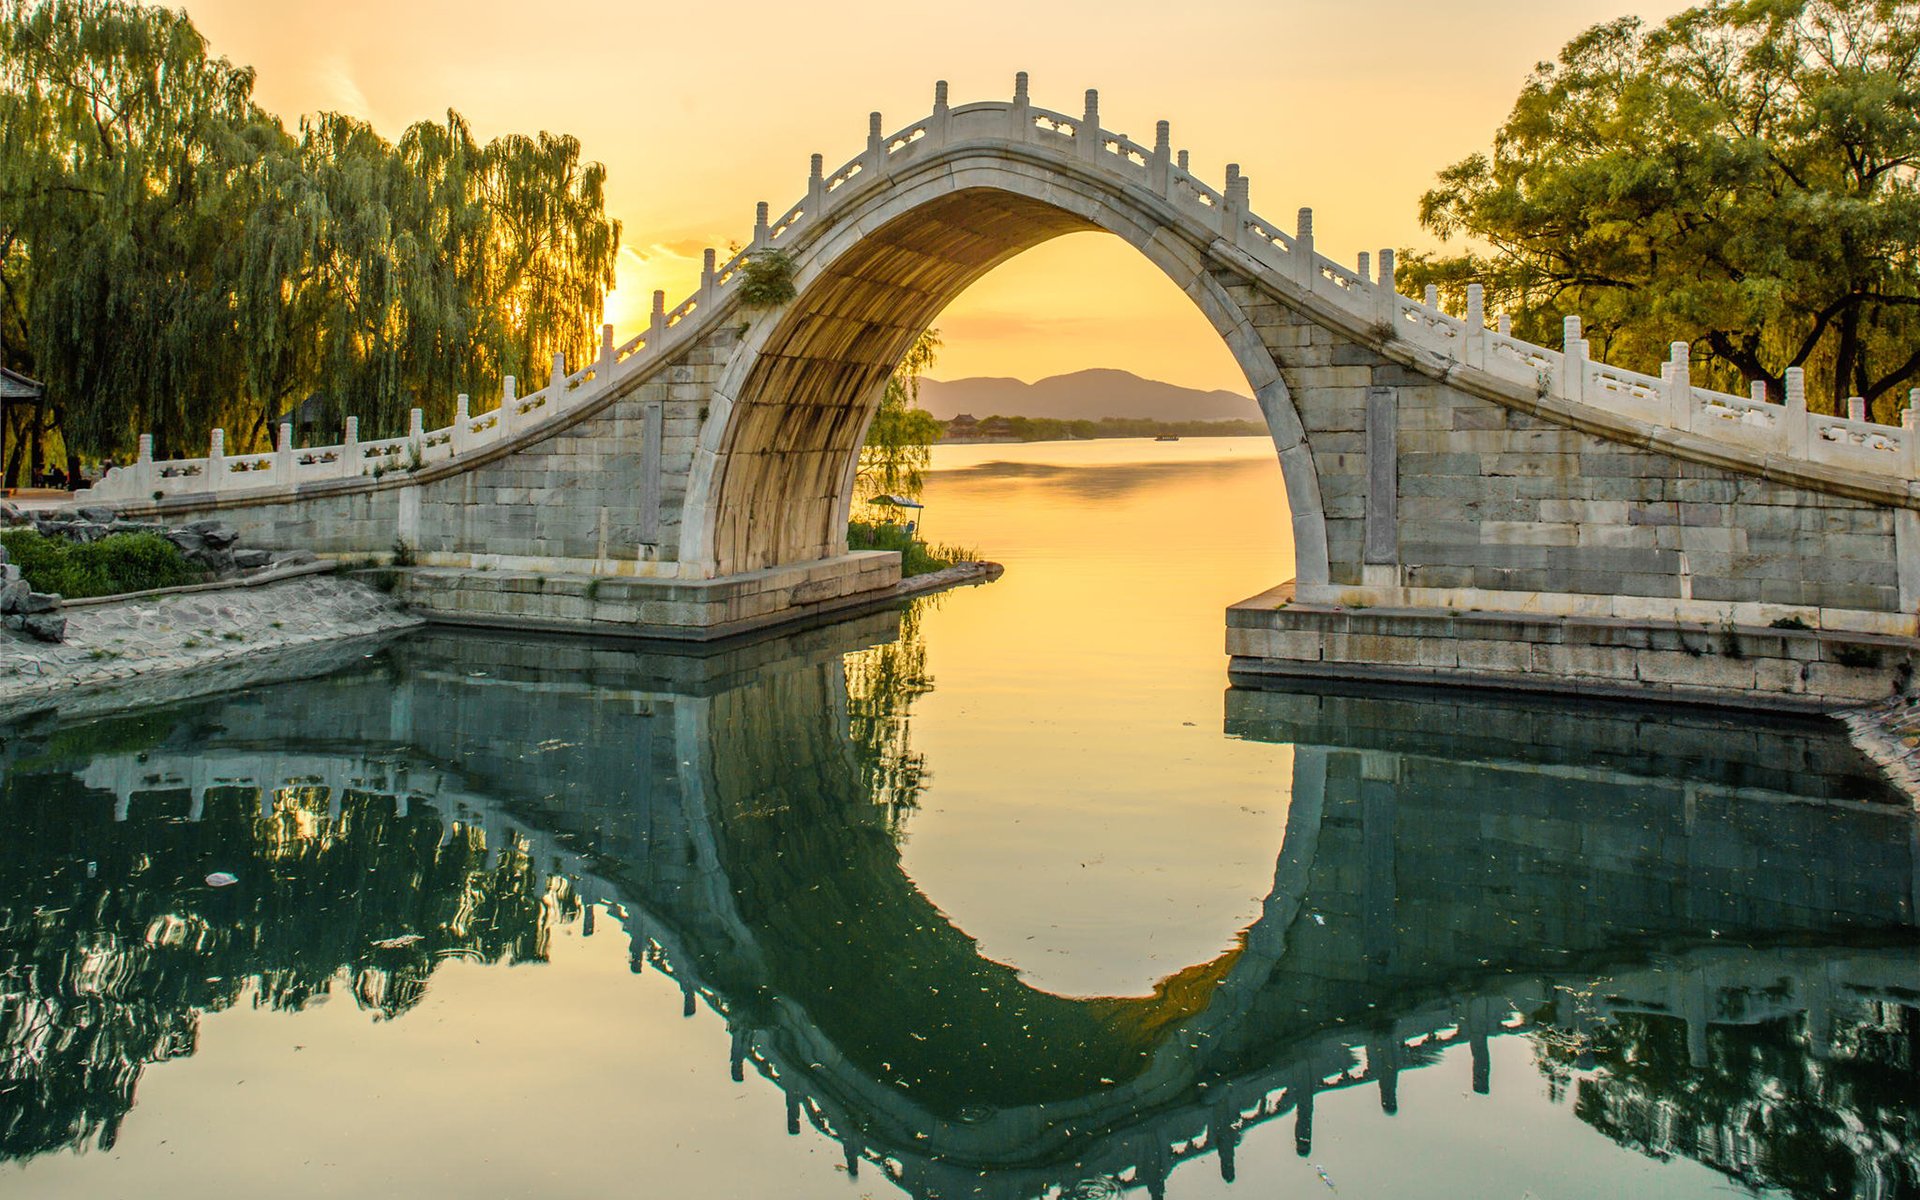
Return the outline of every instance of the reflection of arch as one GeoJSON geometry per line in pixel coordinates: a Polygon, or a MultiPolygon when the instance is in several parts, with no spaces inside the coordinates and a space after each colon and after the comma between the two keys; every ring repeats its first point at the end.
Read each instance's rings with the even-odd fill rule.
{"type": "Polygon", "coordinates": [[[1276,440],[1295,528],[1297,577],[1305,586],[1328,581],[1327,541],[1318,478],[1285,382],[1241,305],[1205,264],[1213,236],[1164,200],[1103,173],[1070,167],[1024,147],[980,146],[897,171],[887,188],[866,193],[797,252],[799,296],[776,321],[756,324],[713,390],[713,419],[704,426],[684,509],[683,559],[713,563],[719,575],[843,554],[854,458],[885,380],[913,340],[965,288],[1001,262],[1056,236],[1086,229],[1115,233],[1160,268],[1219,330],[1264,408],[1276,440]]]}
{"type": "MultiPolygon", "coordinates": [[[[272,768],[285,776],[365,776],[376,762],[408,764],[413,786],[438,793],[434,808],[490,831],[524,830],[536,858],[576,877],[582,897],[618,906],[640,964],[653,964],[727,1016],[738,1070],[753,1063],[787,1091],[791,1121],[811,1120],[918,1194],[1027,1196],[1096,1173],[1152,1187],[1180,1160],[1213,1153],[1230,1173],[1234,1143],[1250,1126],[1292,1114],[1308,1141],[1316,1092],[1369,1084],[1393,1107],[1397,1075],[1462,1045],[1486,1087],[1486,1038],[1527,1024],[1509,1013],[1566,1003],[1561,986],[1612,980],[1589,1012],[1564,1007],[1563,1023],[1626,1010],[1674,1014],[1701,1047],[1726,989],[1791,986],[1767,1003],[1813,1015],[1848,997],[1912,990],[1913,865],[1909,816],[1867,803],[1809,805],[1846,778],[1844,742],[1783,724],[1738,748],[1714,716],[1680,715],[1645,730],[1626,720],[1617,744],[1599,716],[1553,723],[1554,709],[1516,705],[1500,722],[1525,736],[1463,741],[1460,711],[1406,701],[1264,694],[1228,702],[1235,733],[1293,742],[1296,769],[1285,843],[1267,904],[1237,954],[1184,972],[1146,1002],[1073,1002],[1032,992],[1007,967],[986,961],[907,879],[847,749],[841,652],[887,632],[875,621],[708,659],[650,658],[567,643],[474,642],[438,637],[400,650],[393,675],[312,681],[182,710],[194,756],[282,747],[289,719],[321,732],[272,768]],[[1014,1004],[1047,1027],[1033,1047],[1084,1035],[1103,1039],[1068,1070],[1022,1073],[1014,1063],[913,1063],[914,1034],[942,1017],[1000,1036],[952,999],[906,996],[916,981],[992,987],[986,1004],[1014,1004]],[[1898,950],[1863,949],[1841,962],[1785,943],[1834,941],[1848,926],[1884,935],[1898,950]],[[1633,830],[1663,819],[1660,855],[1623,855],[1633,830]],[[538,712],[550,752],[525,756],[528,712],[538,712]],[[1517,763],[1568,788],[1519,790],[1517,763]],[[1516,913],[1549,913],[1554,929],[1509,925],[1516,913]],[[1708,925],[1762,949],[1731,949],[1705,934],[1708,925]],[[1175,994],[1191,985],[1211,987],[1210,1003],[1175,994]],[[1701,743],[1727,757],[1703,766],[1701,743]]],[[[133,723],[119,752],[65,751],[56,737],[11,766],[86,778],[101,793],[174,768],[133,736],[164,732],[166,722],[133,723]]]]}

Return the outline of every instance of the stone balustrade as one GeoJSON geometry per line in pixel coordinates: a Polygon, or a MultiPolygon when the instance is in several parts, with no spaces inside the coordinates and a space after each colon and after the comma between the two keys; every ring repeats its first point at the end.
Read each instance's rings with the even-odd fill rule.
{"type": "Polygon", "coordinates": [[[1526,385],[1569,409],[1702,436],[1747,453],[1842,469],[1880,480],[1910,481],[1920,475],[1920,438],[1911,406],[1901,427],[1871,423],[1857,397],[1844,417],[1808,413],[1800,370],[1788,371],[1785,404],[1770,403],[1759,390],[1743,397],[1692,386],[1687,344],[1678,342],[1657,378],[1592,360],[1577,318],[1569,318],[1561,351],[1513,338],[1504,321],[1489,328],[1478,284],[1468,288],[1464,317],[1445,312],[1434,289],[1418,300],[1395,292],[1390,248],[1345,267],[1315,252],[1312,209],[1299,209],[1293,234],[1250,210],[1249,179],[1232,163],[1218,191],[1191,173],[1187,151],[1172,151],[1168,122],[1157,123],[1152,147],[1100,126],[1098,92],[1089,89],[1080,117],[1031,106],[1023,72],[1012,100],[948,107],[946,83],[937,84],[933,113],[888,136],[879,113],[871,114],[866,149],[831,173],[814,154],[805,198],[775,218],[759,203],[752,242],[722,264],[707,250],[699,290],[670,310],[657,290],[646,330],[620,344],[605,325],[595,359],[572,369],[556,354],[547,387],[523,396],[509,375],[493,408],[475,414],[467,395],[457,398],[453,424],[428,431],[417,407],[405,436],[362,442],[350,417],[338,445],[299,448],[284,424],[270,453],[228,455],[222,430],[212,430],[206,457],[156,461],[151,436],[141,436],[137,461],[110,471],[88,498],[139,502],[187,496],[289,492],[311,482],[384,476],[481,454],[653,370],[690,339],[726,318],[748,259],[831,223],[859,192],[885,184],[891,173],[957,145],[1004,145],[1010,155],[1049,155],[1165,204],[1165,216],[1248,258],[1261,277],[1344,315],[1355,326],[1391,331],[1390,338],[1463,369],[1526,385]]]}

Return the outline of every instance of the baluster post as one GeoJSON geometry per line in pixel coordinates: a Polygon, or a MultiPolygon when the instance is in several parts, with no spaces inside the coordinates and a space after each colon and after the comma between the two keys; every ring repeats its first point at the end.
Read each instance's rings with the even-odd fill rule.
{"type": "Polygon", "coordinates": [[[882,132],[882,115],[879,111],[870,112],[867,146],[865,154],[866,168],[876,178],[883,169],[887,155],[885,142],[882,132]]]}
{"type": "Polygon", "coordinates": [[[1484,290],[1482,285],[1475,283],[1468,285],[1465,321],[1464,360],[1470,366],[1484,367],[1486,360],[1486,332],[1484,308],[1484,290]]]}
{"type": "Polygon", "coordinates": [[[1079,157],[1085,161],[1095,161],[1103,149],[1104,136],[1099,121],[1098,90],[1089,88],[1085,93],[1085,105],[1082,120],[1075,126],[1075,139],[1079,157]]]}
{"type": "Polygon", "coordinates": [[[1563,317],[1563,356],[1561,392],[1570,401],[1583,402],[1587,372],[1586,367],[1587,356],[1586,343],[1582,335],[1582,318],[1576,314],[1563,317]]]}
{"type": "Polygon", "coordinates": [[[1392,248],[1381,248],[1378,253],[1378,275],[1377,296],[1379,322],[1399,336],[1400,328],[1395,271],[1395,255],[1392,248]]]}
{"type": "Polygon", "coordinates": [[[648,342],[650,347],[658,348],[664,341],[667,329],[665,298],[667,294],[662,290],[656,289],[652,294],[652,304],[650,313],[648,342]]]}
{"type": "Polygon", "coordinates": [[[1437,285],[1427,284],[1424,288],[1422,301],[1425,307],[1435,312],[1441,311],[1440,299],[1437,285]]]}
{"type": "Polygon", "coordinates": [[[422,408],[411,408],[409,415],[408,444],[408,467],[416,467],[424,463],[424,414],[422,408]]]}
{"type": "Polygon", "coordinates": [[[770,242],[769,205],[767,201],[759,201],[756,206],[756,215],[751,249],[755,252],[765,250],[770,242]]]}
{"type": "Polygon", "coordinates": [[[568,373],[563,352],[556,352],[553,356],[547,392],[548,398],[546,413],[550,415],[559,409],[563,402],[567,389],[568,373]]]}
{"type": "Polygon", "coordinates": [[[131,472],[133,486],[140,498],[146,499],[154,488],[156,475],[153,458],[154,439],[152,434],[141,434],[138,439],[138,449],[135,463],[131,472]]]}
{"type": "Polygon", "coordinates": [[[1170,178],[1170,124],[1167,120],[1156,121],[1154,150],[1149,162],[1149,176],[1151,184],[1160,195],[1168,194],[1170,178]]]}
{"type": "Polygon", "coordinates": [[[466,393],[457,394],[452,432],[452,448],[456,455],[468,448],[471,438],[471,426],[470,395],[466,393]]]}
{"type": "Polygon", "coordinates": [[[1865,422],[1869,419],[1865,398],[1858,396],[1849,396],[1847,400],[1847,415],[1849,420],[1857,422],[1865,422]]]}
{"type": "Polygon", "coordinates": [[[1015,75],[1015,90],[1009,113],[1011,139],[1017,142],[1031,140],[1032,124],[1029,94],[1029,74],[1022,70],[1015,75]]]}
{"type": "Polygon", "coordinates": [[[1670,358],[1664,373],[1668,392],[1669,423],[1676,429],[1691,429],[1694,406],[1690,376],[1690,344],[1683,341],[1675,341],[1670,345],[1670,358]]]}
{"type": "Polygon", "coordinates": [[[700,283],[700,305],[705,306],[710,305],[717,286],[717,251],[712,248],[706,248],[703,252],[703,265],[700,283]]]}
{"type": "Polygon", "coordinates": [[[818,222],[824,215],[828,195],[824,178],[824,160],[822,154],[816,153],[811,156],[805,216],[809,221],[818,222]]]}
{"type": "Polygon", "coordinates": [[[1318,280],[1318,268],[1314,243],[1313,211],[1311,207],[1300,207],[1297,213],[1296,224],[1296,247],[1298,262],[1296,269],[1296,282],[1304,289],[1312,291],[1318,280]]]}
{"type": "Polygon", "coordinates": [[[278,426],[275,451],[274,482],[277,486],[290,486],[292,482],[293,464],[293,425],[289,422],[284,422],[278,426]]]}
{"type": "Polygon", "coordinates": [[[517,420],[518,399],[517,394],[517,380],[515,376],[507,375],[502,380],[502,396],[496,424],[497,436],[503,438],[509,435],[517,420]]]}
{"type": "Polygon", "coordinates": [[[1811,438],[1811,421],[1807,408],[1804,369],[1793,366],[1785,371],[1785,391],[1787,412],[1784,421],[1787,439],[1786,448],[1789,453],[1801,457],[1808,456],[1811,438]]]}
{"type": "Polygon", "coordinates": [[[614,368],[616,351],[614,327],[610,322],[602,325],[602,336],[595,374],[597,383],[603,387],[610,384],[614,368]]]}
{"type": "Polygon", "coordinates": [[[1762,380],[1753,380],[1749,388],[1749,399],[1756,404],[1764,404],[1768,402],[1766,381],[1762,380]]]}
{"type": "Polygon", "coordinates": [[[1910,389],[1908,397],[1908,402],[1901,415],[1901,425],[1906,434],[1903,443],[1906,461],[1906,473],[1909,479],[1920,479],[1920,389],[1910,389]]]}
{"type": "Polygon", "coordinates": [[[227,474],[224,450],[224,430],[216,428],[211,431],[208,456],[207,481],[209,490],[224,490],[227,474]]]}
{"type": "Polygon", "coordinates": [[[1219,215],[1221,235],[1231,244],[1238,244],[1238,234],[1243,224],[1243,208],[1240,201],[1240,194],[1243,181],[1239,163],[1227,163],[1223,192],[1223,202],[1219,215]]]}
{"type": "Polygon", "coordinates": [[[928,129],[928,137],[943,144],[948,138],[951,116],[948,100],[949,90],[947,80],[936,81],[933,112],[928,129]]]}

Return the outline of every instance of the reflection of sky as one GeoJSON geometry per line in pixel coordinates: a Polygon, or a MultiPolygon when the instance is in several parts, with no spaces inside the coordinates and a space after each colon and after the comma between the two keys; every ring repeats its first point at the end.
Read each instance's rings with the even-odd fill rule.
{"type": "MultiPolygon", "coordinates": [[[[1156,119],[1170,119],[1176,147],[1191,148],[1195,170],[1218,187],[1231,160],[1251,177],[1254,208],[1289,229],[1297,207],[1316,206],[1319,249],[1345,262],[1362,250],[1425,244],[1416,224],[1417,200],[1443,166],[1487,146],[1529,71],[1585,27],[1632,10],[1657,17],[1684,7],[1676,0],[1455,0],[1289,0],[1285,4],[1200,0],[1173,8],[1147,0],[1066,0],[1041,8],[1008,0],[937,9],[857,0],[806,10],[754,0],[718,5],[635,5],[626,0],[270,0],[181,0],[216,52],[258,69],[257,97],[292,127],[300,114],[328,107],[368,117],[386,136],[457,107],[482,137],[549,130],[580,136],[587,157],[608,163],[608,208],[627,226],[613,319],[631,333],[644,321],[651,288],[666,288],[673,304],[695,287],[702,248],[749,238],[755,201],[769,200],[776,214],[804,195],[808,153],[822,152],[829,171],[863,148],[868,112],[881,110],[889,133],[930,111],[935,78],[949,79],[954,103],[1010,98],[1015,71],[1031,71],[1035,104],[1078,114],[1085,87],[1102,88],[1103,125],[1150,144],[1156,119]]],[[[941,320],[953,339],[942,377],[994,374],[1032,379],[1097,363],[1194,386],[1244,388],[1217,339],[1172,286],[1114,240],[1080,236],[1028,254],[984,281],[941,320]]]]}
{"type": "MultiPolygon", "coordinates": [[[[926,513],[936,535],[972,542],[1010,567],[1001,583],[944,596],[923,621],[935,690],[917,702],[910,733],[934,774],[923,808],[908,821],[903,863],[930,900],[1036,986],[1071,994],[1140,993],[1167,973],[1213,958],[1251,919],[1271,886],[1293,779],[1290,747],[1223,737],[1221,607],[1290,575],[1286,513],[1269,443],[1195,440],[940,448],[926,513]],[[1115,483],[1137,473],[1152,489],[1115,483]]],[[[444,962],[419,1005],[394,1021],[375,1021],[343,995],[296,1015],[239,1007],[202,1018],[194,1055],[150,1068],[115,1150],[0,1167],[0,1196],[201,1198],[243,1194],[271,1178],[275,1195],[774,1196],[830,1200],[897,1194],[866,1168],[857,1185],[838,1172],[839,1148],[810,1130],[787,1136],[779,1091],[760,1077],[729,1081],[725,1022],[704,1004],[684,1021],[676,983],[655,971],[629,974],[627,931],[605,912],[590,940],[577,921],[555,930],[550,964],[512,968],[444,962]]],[[[1329,1179],[1342,1196],[1725,1196],[1729,1181],[1686,1159],[1664,1162],[1612,1143],[1547,1097],[1529,1037],[1494,1038],[1492,1095],[1473,1096],[1464,1048],[1399,1078],[1399,1115],[1387,1116],[1372,1085],[1319,1095],[1312,1157],[1295,1157],[1291,1115],[1251,1129],[1238,1154],[1240,1184],[1224,1184],[1212,1153],[1176,1170],[1171,1196],[1321,1195],[1329,1179]]],[[[1473,818],[1480,853],[1527,829],[1473,818]]],[[[1819,881],[1824,874],[1783,837],[1774,856],[1819,881]]],[[[478,741],[491,726],[477,701],[457,727],[478,741]]],[[[499,676],[452,675],[455,690],[502,690],[499,676]]],[[[1441,852],[1417,878],[1444,879],[1452,858],[1441,852]]],[[[603,729],[611,746],[633,729],[614,718],[603,729]]],[[[1523,877],[1531,854],[1524,836],[1513,842],[1523,877]]],[[[620,789],[632,782],[595,777],[581,787],[620,789]]],[[[1447,790],[1471,808],[1480,788],[1447,790]]],[[[1331,923],[1294,940],[1340,935],[1331,923]]],[[[1768,819],[1769,838],[1794,821],[1768,819]]]]}
{"type": "Polygon", "coordinates": [[[1141,995],[1169,972],[1213,958],[1247,925],[1270,888],[1287,809],[1292,751],[1222,738],[1223,609],[1292,576],[1290,530],[1280,472],[1265,439],[1187,439],[1180,442],[1119,441],[937,447],[924,518],[929,538],[959,541],[1008,566],[994,585],[954,595],[926,617],[925,630],[935,691],[915,706],[914,744],[926,753],[934,777],[904,849],[908,873],[991,957],[1020,966],[1034,986],[1064,994],[1141,995]]]}

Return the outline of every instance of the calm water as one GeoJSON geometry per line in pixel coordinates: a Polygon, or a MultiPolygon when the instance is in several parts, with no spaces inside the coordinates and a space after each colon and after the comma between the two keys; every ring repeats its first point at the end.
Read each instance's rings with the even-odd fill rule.
{"type": "Polygon", "coordinates": [[[674,658],[569,642],[430,636],[383,648],[336,674],[294,661],[289,682],[118,717],[0,727],[0,1194],[42,1197],[439,1196],[1093,1197],[1110,1195],[1468,1197],[1912,1196],[1920,1193],[1916,825],[1829,727],[1668,710],[1559,706],[1458,694],[1227,691],[1221,608],[1291,574],[1279,474],[1259,442],[943,448],[925,515],[929,534],[977,545],[1009,566],[998,585],[724,654],[674,658]]]}

